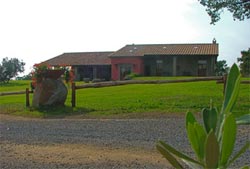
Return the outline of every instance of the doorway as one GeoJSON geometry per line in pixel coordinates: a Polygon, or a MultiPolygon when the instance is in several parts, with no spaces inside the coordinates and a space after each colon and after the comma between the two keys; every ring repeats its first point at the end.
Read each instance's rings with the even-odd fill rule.
{"type": "Polygon", "coordinates": [[[207,76],[207,61],[205,60],[199,60],[198,63],[198,76],[207,76]]]}
{"type": "Polygon", "coordinates": [[[119,65],[119,78],[120,80],[124,80],[124,79],[126,76],[127,75],[131,74],[133,71],[133,65],[131,64],[123,64],[119,65]]]}

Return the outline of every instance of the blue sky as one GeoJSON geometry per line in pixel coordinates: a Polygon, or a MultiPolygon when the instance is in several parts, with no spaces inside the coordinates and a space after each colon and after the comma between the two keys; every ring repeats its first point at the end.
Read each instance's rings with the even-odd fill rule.
{"type": "Polygon", "coordinates": [[[225,59],[230,66],[237,61],[237,57],[240,57],[240,51],[250,48],[250,20],[240,21],[234,21],[231,13],[225,11],[221,16],[221,20],[215,25],[210,25],[210,19],[206,12],[204,7],[200,5],[197,0],[184,0],[180,1],[160,0],[59,0],[11,0],[5,1],[0,0],[0,60],[5,57],[16,57],[22,60],[26,63],[26,73],[29,72],[34,64],[51,58],[66,52],[114,51],[117,50],[127,44],[152,44],[185,43],[211,43],[214,37],[219,44],[219,55],[218,60],[225,59]]]}

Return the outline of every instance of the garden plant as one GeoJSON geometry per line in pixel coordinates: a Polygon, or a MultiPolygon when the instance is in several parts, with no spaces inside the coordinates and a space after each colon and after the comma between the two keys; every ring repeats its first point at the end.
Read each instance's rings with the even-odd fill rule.
{"type": "MultiPolygon", "coordinates": [[[[227,81],[226,88],[224,96],[224,101],[220,112],[211,104],[210,108],[204,108],[201,113],[203,120],[203,125],[199,124],[195,117],[191,112],[187,112],[186,117],[186,129],[188,138],[192,148],[195,152],[196,158],[192,158],[177,150],[168,144],[162,141],[158,141],[156,147],[161,154],[166,158],[173,167],[178,168],[184,168],[183,164],[179,163],[182,161],[192,168],[218,168],[222,169],[227,168],[239,157],[250,148],[250,144],[248,140],[242,148],[231,157],[233,151],[236,138],[237,125],[242,124],[249,124],[250,117],[249,114],[236,118],[232,110],[236,102],[239,91],[240,81],[240,73],[238,68],[235,63],[230,70],[227,81]]],[[[250,168],[245,166],[241,168],[250,168]]]]}

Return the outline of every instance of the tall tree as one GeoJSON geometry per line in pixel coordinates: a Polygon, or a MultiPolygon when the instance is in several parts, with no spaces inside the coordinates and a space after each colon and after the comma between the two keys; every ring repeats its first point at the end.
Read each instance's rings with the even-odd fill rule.
{"type": "Polygon", "coordinates": [[[217,76],[223,76],[223,75],[228,73],[229,69],[228,64],[227,66],[226,60],[219,60],[221,61],[217,61],[216,66],[216,67],[215,71],[217,76]]]}
{"type": "Polygon", "coordinates": [[[24,72],[24,68],[25,64],[23,61],[20,61],[16,58],[7,59],[9,58],[7,57],[5,58],[4,58],[0,64],[0,82],[5,82],[3,83],[7,82],[8,83],[11,78],[15,77],[20,73],[24,72]]]}
{"type": "Polygon", "coordinates": [[[220,14],[224,11],[222,10],[226,9],[233,14],[234,21],[235,20],[240,20],[249,19],[250,17],[250,0],[198,0],[200,3],[201,4],[206,7],[206,10],[208,14],[211,18],[211,23],[209,24],[214,24],[218,21],[220,20],[220,14]]]}
{"type": "Polygon", "coordinates": [[[250,76],[250,47],[249,49],[245,51],[241,51],[241,57],[237,59],[240,64],[240,70],[243,76],[250,76]]]}

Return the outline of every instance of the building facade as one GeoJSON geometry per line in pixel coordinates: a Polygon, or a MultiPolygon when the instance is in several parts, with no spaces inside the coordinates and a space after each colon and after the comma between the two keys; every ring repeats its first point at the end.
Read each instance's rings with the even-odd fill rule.
{"type": "Polygon", "coordinates": [[[83,80],[88,77],[91,80],[95,79],[112,80],[124,80],[127,74],[135,73],[144,76],[215,76],[215,67],[219,51],[219,46],[214,39],[212,43],[200,44],[161,44],[127,45],[115,52],[87,52],[69,53],[65,53],[44,62],[53,66],[64,65],[71,66],[75,72],[76,80],[83,80]]]}
{"type": "Polygon", "coordinates": [[[127,74],[134,73],[144,76],[215,76],[215,65],[217,60],[218,54],[218,45],[215,41],[211,44],[179,44],[139,45],[127,45],[111,55],[112,75],[112,80],[122,80],[127,74]]]}

